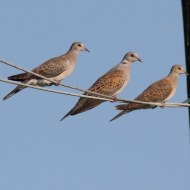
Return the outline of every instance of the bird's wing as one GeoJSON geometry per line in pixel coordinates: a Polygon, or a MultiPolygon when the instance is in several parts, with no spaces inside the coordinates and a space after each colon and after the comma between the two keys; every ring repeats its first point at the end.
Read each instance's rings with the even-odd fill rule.
{"type": "Polygon", "coordinates": [[[137,100],[151,102],[161,102],[165,101],[170,94],[171,94],[173,89],[172,82],[166,78],[163,79],[156,82],[151,85],[140,94],[136,99],[137,100]]]}
{"type": "MultiPolygon", "coordinates": [[[[168,78],[164,78],[164,79],[158,81],[154,83],[147,88],[136,98],[134,99],[137,100],[147,102],[163,102],[169,97],[172,92],[173,88],[172,87],[172,83],[168,78]]],[[[109,121],[112,121],[118,118],[124,114],[126,114],[130,112],[138,109],[142,109],[155,108],[156,106],[141,104],[133,103],[130,103],[126,104],[121,104],[116,106],[117,111],[118,110],[123,110],[113,118],[109,121]]]]}
{"type": "MultiPolygon", "coordinates": [[[[125,81],[125,76],[123,71],[121,70],[111,70],[97,80],[89,89],[91,91],[97,92],[98,93],[112,96],[113,95],[122,87],[125,81]]],[[[84,93],[87,94],[89,93],[84,93]]]]}
{"type": "MultiPolygon", "coordinates": [[[[69,65],[69,61],[64,58],[63,56],[59,56],[61,57],[56,57],[49,60],[43,63],[43,64],[36,68],[32,70],[34,72],[43,76],[48,77],[46,78],[51,78],[57,76],[66,70],[68,70],[67,69],[69,65]]],[[[40,78],[29,73],[22,73],[20,74],[19,74],[8,77],[9,80],[22,81],[20,82],[27,80],[40,78]]]]}
{"type": "MultiPolygon", "coordinates": [[[[111,96],[115,94],[123,85],[125,82],[125,76],[123,71],[119,70],[111,70],[97,80],[89,89],[91,91],[106,95],[111,96]]],[[[99,100],[86,98],[80,98],[79,100],[72,110],[65,115],[62,119],[62,120],[68,116],[70,115],[74,115],[91,109],[97,106],[103,102],[104,102],[103,100],[99,100]]],[[[93,96],[95,96],[88,93],[84,93],[86,95],[93,96]]]]}
{"type": "MultiPolygon", "coordinates": [[[[134,99],[137,100],[147,102],[164,102],[169,96],[172,92],[172,90],[173,90],[171,81],[166,78],[163,79],[158,81],[154,83],[147,88],[137,97],[134,99]]],[[[118,110],[129,110],[142,109],[151,108],[155,107],[155,106],[140,104],[134,103],[131,103],[127,104],[117,105],[116,108],[118,110]]]]}

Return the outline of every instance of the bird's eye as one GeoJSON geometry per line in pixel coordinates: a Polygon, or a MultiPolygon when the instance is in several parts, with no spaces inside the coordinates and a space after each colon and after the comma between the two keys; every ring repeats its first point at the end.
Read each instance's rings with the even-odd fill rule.
{"type": "Polygon", "coordinates": [[[178,70],[181,70],[181,67],[178,67],[178,70]]]}
{"type": "Polygon", "coordinates": [[[135,57],[134,54],[131,54],[131,57],[135,57]]]}
{"type": "Polygon", "coordinates": [[[79,44],[77,45],[80,47],[83,45],[79,44]]]}

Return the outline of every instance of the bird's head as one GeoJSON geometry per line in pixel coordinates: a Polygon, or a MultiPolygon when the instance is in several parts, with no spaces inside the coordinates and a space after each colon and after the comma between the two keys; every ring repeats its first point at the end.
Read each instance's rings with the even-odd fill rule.
{"type": "Polygon", "coordinates": [[[90,52],[85,46],[82,42],[74,42],[71,46],[70,50],[71,48],[71,50],[75,50],[79,52],[82,51],[86,51],[90,52]]]}
{"type": "Polygon", "coordinates": [[[130,52],[126,53],[123,59],[123,62],[126,63],[129,61],[132,62],[138,61],[142,62],[142,61],[137,53],[133,52],[130,52]]]}
{"type": "Polygon", "coordinates": [[[171,69],[170,73],[183,74],[189,75],[184,69],[181,65],[174,65],[171,69]]]}

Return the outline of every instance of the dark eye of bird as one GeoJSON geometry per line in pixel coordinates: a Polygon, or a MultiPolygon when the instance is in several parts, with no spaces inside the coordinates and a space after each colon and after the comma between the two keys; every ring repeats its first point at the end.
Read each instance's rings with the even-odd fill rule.
{"type": "Polygon", "coordinates": [[[80,47],[83,45],[79,44],[77,45],[80,47]]]}
{"type": "Polygon", "coordinates": [[[131,54],[131,57],[135,57],[134,54],[131,54]]]}
{"type": "Polygon", "coordinates": [[[178,66],[178,70],[181,70],[180,66],[179,68],[178,66]]]}

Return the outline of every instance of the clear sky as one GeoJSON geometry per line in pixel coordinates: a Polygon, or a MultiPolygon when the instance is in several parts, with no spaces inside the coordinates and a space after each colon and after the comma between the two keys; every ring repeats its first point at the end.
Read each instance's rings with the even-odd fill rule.
{"type": "MultiPolygon", "coordinates": [[[[5,190],[55,190],[117,190],[140,190],[188,190],[190,186],[190,150],[188,126],[188,108],[170,108],[136,111],[122,117],[114,122],[108,122],[117,112],[113,107],[118,103],[105,103],[87,112],[68,118],[62,122],[58,121],[75,105],[78,98],[45,92],[32,89],[26,89],[6,101],[0,103],[1,122],[0,127],[0,189],[5,190]]],[[[0,0],[0,21],[1,25],[0,46],[0,58],[7,60],[28,69],[32,69],[50,58],[65,53],[73,41],[82,41],[91,52],[82,52],[79,56],[76,69],[63,83],[78,86],[82,88],[87,88],[103,74],[112,67],[120,62],[126,52],[132,50],[138,53],[143,61],[134,63],[131,69],[131,79],[129,84],[119,97],[129,99],[133,99],[151,83],[164,77],[168,74],[172,65],[179,64],[185,67],[182,15],[181,8],[181,1],[177,0],[156,1],[150,0],[112,0],[108,1],[70,0],[65,1],[59,0],[35,0],[31,1],[19,0],[0,0]]],[[[177,94],[173,97],[172,102],[179,102],[187,99],[186,88],[186,76],[182,75],[179,80],[177,94]]],[[[0,77],[4,78],[21,72],[0,63],[0,77]]],[[[0,97],[4,96],[16,86],[12,84],[0,83],[0,97]]],[[[60,87],[51,87],[55,89],[68,91],[72,90],[60,87]]]]}

